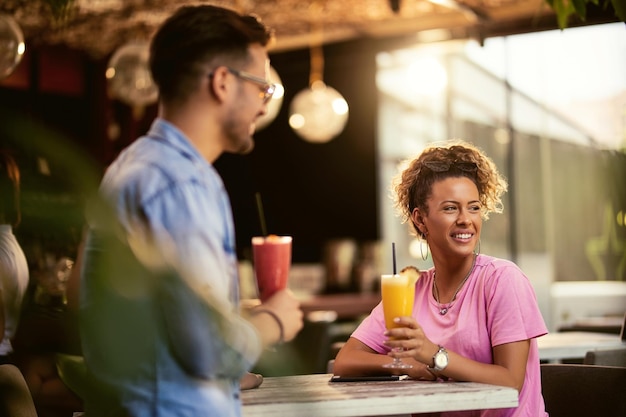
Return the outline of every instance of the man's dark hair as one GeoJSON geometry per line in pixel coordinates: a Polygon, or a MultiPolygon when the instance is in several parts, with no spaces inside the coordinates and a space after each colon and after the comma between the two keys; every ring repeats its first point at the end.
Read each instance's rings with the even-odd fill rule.
{"type": "Polygon", "coordinates": [[[161,100],[165,102],[183,101],[196,89],[198,80],[207,70],[207,66],[216,62],[220,65],[232,65],[238,63],[245,63],[249,57],[247,51],[250,44],[257,43],[265,47],[272,37],[272,32],[261,23],[258,19],[251,15],[243,16],[231,10],[209,5],[183,6],[163,23],[152,39],[150,50],[150,67],[153,78],[159,89],[161,100]]]}
{"type": "Polygon", "coordinates": [[[20,172],[16,161],[8,151],[0,149],[0,224],[10,224],[15,227],[20,223],[21,217],[19,200],[20,196],[20,172]]]}

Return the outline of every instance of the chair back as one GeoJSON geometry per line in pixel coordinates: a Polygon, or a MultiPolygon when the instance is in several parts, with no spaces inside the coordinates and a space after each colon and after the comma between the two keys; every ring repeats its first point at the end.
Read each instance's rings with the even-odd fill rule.
{"type": "Polygon", "coordinates": [[[626,368],[577,364],[541,364],[542,391],[547,411],[551,417],[587,417],[591,416],[614,417],[626,417],[626,397],[623,392],[626,385],[626,368]]]}
{"type": "Polygon", "coordinates": [[[583,364],[591,365],[612,366],[626,367],[626,345],[622,348],[614,349],[596,349],[587,352],[583,361],[583,364]]]}
{"type": "Polygon", "coordinates": [[[19,368],[11,364],[0,365],[0,416],[13,417],[37,417],[36,409],[28,386],[19,368]]]}

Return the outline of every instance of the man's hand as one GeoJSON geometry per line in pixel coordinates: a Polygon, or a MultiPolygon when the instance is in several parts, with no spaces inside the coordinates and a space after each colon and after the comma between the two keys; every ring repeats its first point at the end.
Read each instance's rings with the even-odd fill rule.
{"type": "Polygon", "coordinates": [[[277,315],[281,322],[283,327],[283,341],[289,341],[294,339],[303,326],[303,313],[300,307],[300,302],[298,301],[290,290],[286,289],[277,292],[265,302],[258,307],[260,309],[265,309],[270,310],[277,315]]]}
{"type": "Polygon", "coordinates": [[[259,374],[256,374],[248,372],[242,376],[240,380],[240,386],[241,390],[253,389],[258,387],[262,384],[263,380],[263,376],[259,374]]]}

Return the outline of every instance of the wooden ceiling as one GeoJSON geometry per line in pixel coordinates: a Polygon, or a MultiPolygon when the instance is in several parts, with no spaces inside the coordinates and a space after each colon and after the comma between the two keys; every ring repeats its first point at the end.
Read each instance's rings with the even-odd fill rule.
{"type": "MultiPolygon", "coordinates": [[[[435,29],[445,29],[441,33],[451,38],[474,38],[483,39],[487,37],[557,28],[556,18],[544,0],[265,0],[217,0],[208,2],[172,0],[1,0],[0,13],[12,14],[24,33],[27,43],[33,45],[62,45],[85,51],[95,57],[107,56],[124,43],[133,40],[148,39],[156,28],[166,17],[183,4],[212,3],[247,13],[254,13],[275,30],[276,41],[272,47],[273,51],[293,50],[307,47],[314,43],[325,43],[363,38],[383,41],[410,39],[414,42],[419,34],[429,34],[435,29]]],[[[589,15],[585,24],[617,20],[609,12],[597,16],[589,15]]]]}

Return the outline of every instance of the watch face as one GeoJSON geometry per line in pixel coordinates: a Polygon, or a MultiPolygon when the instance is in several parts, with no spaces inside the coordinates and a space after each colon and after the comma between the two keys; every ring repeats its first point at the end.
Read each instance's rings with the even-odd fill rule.
{"type": "Polygon", "coordinates": [[[441,369],[446,367],[448,363],[448,358],[446,354],[442,352],[438,352],[435,356],[434,361],[435,367],[441,369]]]}

